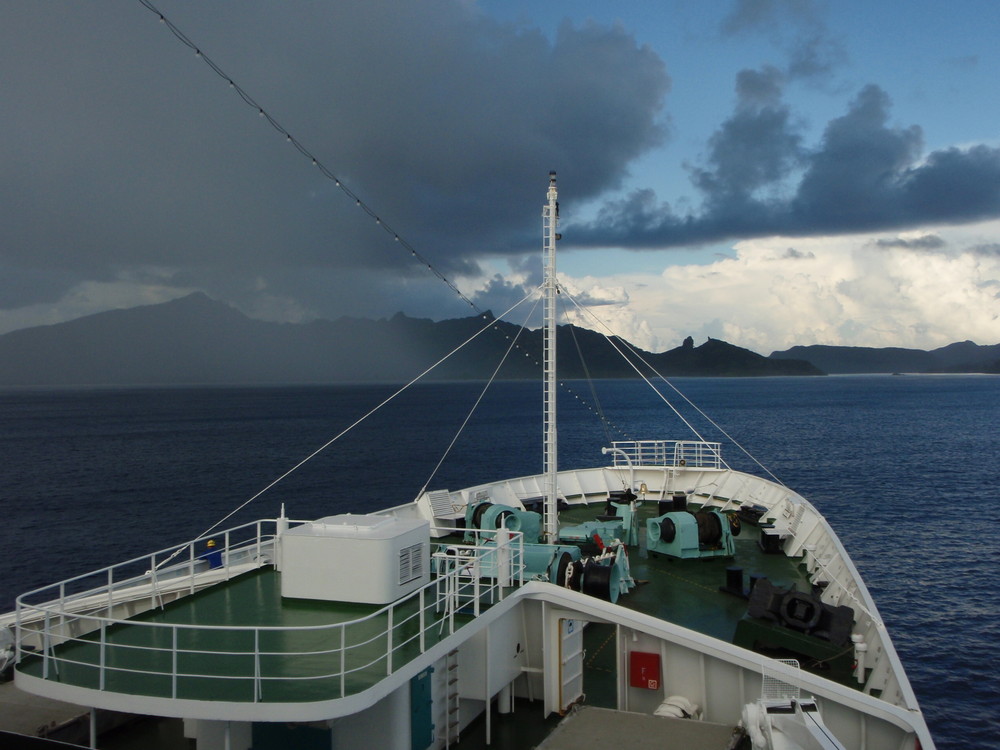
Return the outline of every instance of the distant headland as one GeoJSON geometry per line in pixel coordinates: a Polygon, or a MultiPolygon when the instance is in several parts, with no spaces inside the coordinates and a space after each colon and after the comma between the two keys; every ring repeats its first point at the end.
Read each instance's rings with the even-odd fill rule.
{"type": "MultiPolygon", "coordinates": [[[[434,380],[484,379],[489,377],[516,335],[518,348],[502,367],[498,376],[509,380],[540,376],[541,331],[522,331],[514,324],[493,320],[490,314],[437,322],[398,314],[389,319],[373,320],[348,317],[297,324],[259,321],[199,292],[164,303],[100,313],[58,324],[17,330],[0,336],[0,386],[28,386],[341,383],[367,381],[406,382],[457,347],[491,320],[494,325],[431,373],[434,380]]],[[[649,365],[665,376],[777,376],[856,372],[1000,372],[1000,345],[982,346],[967,341],[932,351],[819,346],[798,347],[764,356],[713,338],[696,347],[690,336],[677,348],[659,353],[644,352],[619,339],[610,340],[593,331],[565,324],[558,331],[560,377],[629,378],[649,365]],[[623,360],[615,349],[623,350],[636,367],[623,360]]]]}

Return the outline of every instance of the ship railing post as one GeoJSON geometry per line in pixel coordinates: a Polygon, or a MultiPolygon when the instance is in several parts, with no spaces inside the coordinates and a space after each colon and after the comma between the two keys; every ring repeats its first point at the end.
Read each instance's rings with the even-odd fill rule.
{"type": "Polygon", "coordinates": [[[109,567],[107,575],[108,602],[107,607],[107,616],[112,618],[113,596],[113,567],[109,567]]]}
{"type": "Polygon", "coordinates": [[[526,558],[524,549],[525,545],[523,536],[521,540],[520,551],[520,582],[522,586],[525,582],[526,558]]]}
{"type": "Polygon", "coordinates": [[[477,618],[480,614],[481,580],[478,562],[479,560],[479,555],[477,551],[476,556],[476,562],[472,568],[474,600],[474,614],[477,618]]]}
{"type": "Polygon", "coordinates": [[[51,648],[49,629],[50,615],[48,610],[46,610],[43,622],[42,644],[43,648],[43,671],[42,675],[44,680],[48,678],[50,654],[50,646],[51,648]]]}
{"type": "Polygon", "coordinates": [[[387,628],[387,641],[386,672],[387,676],[392,674],[393,646],[393,620],[394,604],[391,604],[388,609],[387,628]]]}
{"type": "Polygon", "coordinates": [[[189,593],[193,595],[195,591],[195,545],[192,541],[189,545],[189,582],[190,588],[189,593]]]}
{"type": "Polygon", "coordinates": [[[65,599],[65,582],[61,582],[59,588],[59,597],[60,603],[59,607],[60,615],[60,632],[64,633],[66,632],[65,621],[66,612],[65,599]]]}
{"type": "MultiPolygon", "coordinates": [[[[151,555],[150,564],[150,574],[151,596],[150,605],[151,609],[155,609],[157,605],[158,591],[157,566],[155,553],[151,555]]],[[[162,610],[162,598],[159,602],[162,610]]]]}
{"type": "Polygon", "coordinates": [[[230,575],[230,532],[227,530],[224,535],[224,541],[225,579],[229,581],[230,575]]]}
{"type": "MultiPolygon", "coordinates": [[[[488,583],[484,584],[485,588],[483,600],[485,605],[489,606],[497,601],[498,591],[498,577],[490,578],[488,583]]],[[[495,548],[486,554],[493,558],[492,565],[486,570],[493,570],[496,574],[498,562],[497,552],[495,548]]],[[[486,562],[485,557],[484,555],[484,563],[486,562]]]]}
{"type": "Polygon", "coordinates": [[[106,656],[107,638],[106,634],[107,626],[107,621],[102,619],[100,623],[99,669],[99,680],[98,689],[102,691],[105,689],[106,681],[106,656]]]}
{"type": "Polygon", "coordinates": [[[434,581],[434,597],[435,615],[439,615],[441,611],[442,567],[440,560],[433,556],[432,557],[433,572],[435,576],[434,581]]]}
{"type": "Polygon", "coordinates": [[[341,635],[340,644],[340,697],[345,698],[346,664],[346,625],[340,625],[340,631],[341,635]]]}
{"type": "Polygon", "coordinates": [[[22,657],[22,642],[24,637],[21,619],[22,605],[19,597],[16,601],[15,620],[15,663],[20,664],[22,657]]]}
{"type": "Polygon", "coordinates": [[[458,606],[458,598],[460,594],[459,581],[459,572],[461,563],[457,559],[450,565],[451,569],[448,574],[446,585],[447,596],[446,603],[446,609],[449,618],[450,632],[454,633],[453,620],[453,615],[458,606]]]}
{"type": "Polygon", "coordinates": [[[172,635],[172,655],[171,676],[171,695],[172,699],[177,699],[178,669],[178,628],[175,624],[171,629],[172,635]]]}
{"type": "Polygon", "coordinates": [[[258,519],[256,526],[256,561],[259,567],[261,566],[262,546],[262,536],[263,532],[262,527],[262,522],[258,519]]]}
{"type": "Polygon", "coordinates": [[[260,632],[258,628],[254,628],[254,703],[258,702],[262,699],[261,684],[260,651],[260,642],[259,638],[260,632]]]}
{"type": "Polygon", "coordinates": [[[449,580],[447,588],[450,589],[448,596],[447,610],[449,625],[449,634],[454,634],[455,630],[454,625],[454,617],[458,604],[458,569],[457,567],[449,573],[449,580]]]}
{"type": "Polygon", "coordinates": [[[426,587],[421,587],[419,594],[419,605],[420,609],[419,618],[419,645],[420,653],[424,653],[425,649],[425,595],[426,587]]]}
{"type": "Polygon", "coordinates": [[[502,601],[504,597],[504,589],[512,584],[511,565],[511,554],[512,540],[521,534],[521,532],[512,533],[504,526],[496,532],[497,544],[493,552],[495,559],[497,600],[502,601]]]}

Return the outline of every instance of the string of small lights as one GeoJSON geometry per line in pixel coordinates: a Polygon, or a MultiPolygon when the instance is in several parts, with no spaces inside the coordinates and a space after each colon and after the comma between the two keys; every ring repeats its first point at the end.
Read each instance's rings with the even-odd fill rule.
{"type": "MultiPolygon", "coordinates": [[[[781,480],[746,448],[693,402],[668,379],[663,375],[629,343],[619,337],[623,348],[645,366],[654,377],[662,382],[672,390],[711,426],[719,432],[759,467],[779,485],[785,486],[781,480]]],[[[698,431],[683,417],[677,409],[649,380],[611,338],[613,335],[604,323],[570,296],[569,298],[584,316],[590,316],[598,326],[606,329],[605,337],[620,354],[661,398],[675,414],[700,440],[705,441],[698,431]]],[[[730,466],[720,457],[723,465],[730,466]]]]}
{"type": "Polygon", "coordinates": [[[594,404],[607,441],[609,445],[613,442],[610,432],[610,424],[605,415],[599,400],[584,356],[575,332],[575,327],[569,327],[577,354],[584,372],[584,377],[589,387],[591,394],[591,398],[594,404]]]}
{"type": "MultiPolygon", "coordinates": [[[[652,372],[654,376],[658,377],[673,389],[673,385],[629,345],[622,339],[618,339],[623,342],[621,347],[614,341],[613,334],[601,321],[591,314],[590,316],[602,327],[606,329],[605,338],[618,353],[661,399],[701,442],[705,442],[705,440],[694,426],[685,418],[671,401],[655,387],[647,376],[632,359],[627,356],[623,348],[625,348],[652,372]]],[[[589,312],[574,299],[570,297],[571,301],[583,315],[587,316],[589,312]]]]}
{"type": "MultiPolygon", "coordinates": [[[[292,467],[286,471],[199,534],[197,538],[204,538],[229,519],[290,476],[342,438],[374,414],[424,378],[444,362],[471,343],[492,327],[488,324],[481,327],[458,346],[429,366],[422,372],[381,401],[378,405],[371,409],[292,467]]],[[[180,547],[156,565],[157,569],[167,564],[184,551],[187,547],[180,547]]],[[[530,294],[514,304],[505,314],[510,313],[529,299],[530,294]]],[[[507,351],[509,355],[512,345],[507,351]]],[[[501,368],[499,364],[496,373],[501,368]]],[[[471,412],[466,420],[471,417],[471,412]]]]}
{"type": "MultiPolygon", "coordinates": [[[[441,456],[416,496],[418,498],[425,492],[455,445],[488,391],[499,375],[506,361],[516,347],[518,338],[525,330],[523,326],[518,329],[517,334],[507,347],[502,358],[495,368],[492,374],[481,390],[474,404],[453,437],[451,441],[441,456]]],[[[541,303],[542,297],[537,296],[532,311],[541,303]]]]}
{"type": "Polygon", "coordinates": [[[256,111],[261,118],[265,120],[281,135],[326,178],[338,188],[363,211],[374,220],[375,224],[391,236],[401,247],[442,281],[454,292],[480,314],[483,312],[443,273],[418,252],[416,248],[394,229],[366,202],[330,169],[305,145],[290,133],[275,117],[246,90],[230,76],[149,0],[139,0],[140,4],[157,16],[160,22],[181,42],[188,47],[214,72],[251,108],[256,111]]]}
{"type": "MultiPolygon", "coordinates": [[[[235,92],[246,105],[253,110],[315,167],[323,177],[330,181],[363,211],[406,252],[445,284],[480,316],[486,319],[488,315],[453,282],[386,221],[376,211],[320,160],[318,156],[281,124],[279,120],[234,79],[175,24],[150,0],[139,0],[140,4],[157,17],[176,39],[186,46],[235,92]]],[[[559,385],[602,421],[606,432],[609,424],[599,406],[596,410],[562,380],[559,385]]],[[[514,346],[541,369],[541,362],[518,344],[515,337],[514,346]]],[[[497,318],[493,329],[500,331],[497,318]]],[[[504,334],[509,341],[510,335],[504,334]]]]}

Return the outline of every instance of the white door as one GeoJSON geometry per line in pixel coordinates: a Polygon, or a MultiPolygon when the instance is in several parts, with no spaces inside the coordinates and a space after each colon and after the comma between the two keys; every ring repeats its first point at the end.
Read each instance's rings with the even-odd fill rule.
{"type": "Polygon", "coordinates": [[[564,714],[572,704],[578,701],[583,695],[583,667],[584,663],[583,632],[585,621],[573,619],[561,618],[559,631],[560,663],[559,661],[560,676],[559,713],[564,714]]]}

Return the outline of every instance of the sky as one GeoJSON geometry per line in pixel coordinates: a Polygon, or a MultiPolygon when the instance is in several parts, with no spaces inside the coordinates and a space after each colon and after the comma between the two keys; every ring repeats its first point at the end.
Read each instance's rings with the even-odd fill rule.
{"type": "Polygon", "coordinates": [[[540,283],[541,213],[550,169],[558,172],[560,195],[560,276],[565,320],[616,333],[654,352],[713,336],[765,354],[799,344],[933,348],[960,340],[1000,344],[1000,22],[995,0],[880,2],[796,0],[601,2],[581,0],[383,0],[365,3],[159,0],[6,0],[0,8],[0,333],[203,292],[260,319],[295,322],[344,316],[454,318],[489,309],[499,316],[540,283]]]}

